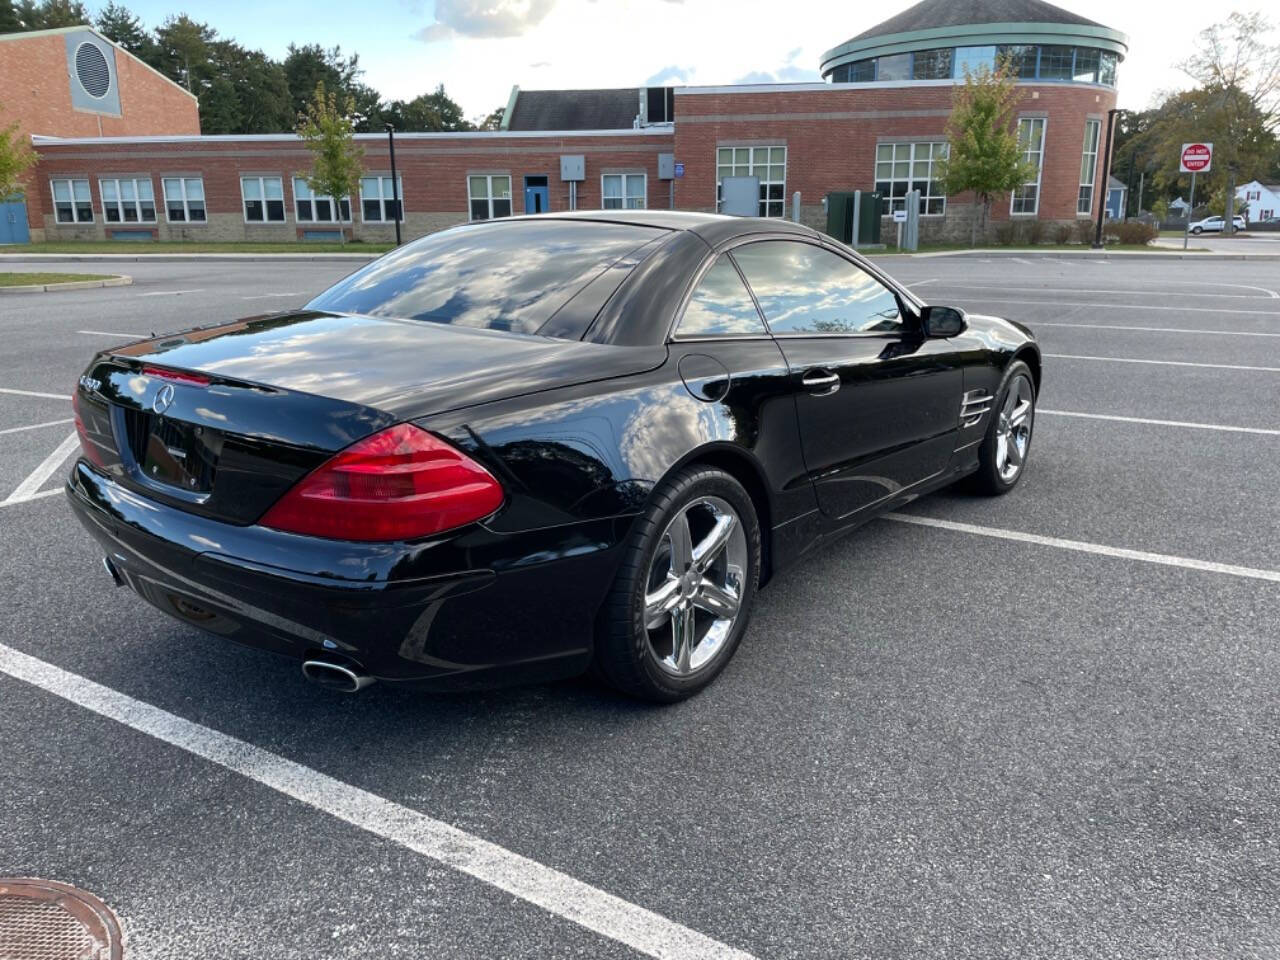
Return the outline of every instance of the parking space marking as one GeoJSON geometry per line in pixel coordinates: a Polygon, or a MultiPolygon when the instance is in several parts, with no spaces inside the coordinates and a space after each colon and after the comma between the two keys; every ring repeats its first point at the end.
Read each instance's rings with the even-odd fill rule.
{"type": "MultiPolygon", "coordinates": [[[[1187,313],[1201,313],[1266,316],[1280,318],[1280,311],[1249,310],[1225,308],[1144,305],[1140,304],[1120,304],[1097,301],[1076,305],[1082,307],[1105,307],[1118,309],[1142,310],[1187,313]]],[[[1036,300],[993,298],[970,296],[962,296],[953,299],[970,302],[1013,304],[1056,307],[1063,307],[1061,300],[1036,300]]]]}
{"type": "Polygon", "coordinates": [[[1072,355],[1045,353],[1044,357],[1061,359],[1142,364],[1249,371],[1262,372],[1275,372],[1280,373],[1280,367],[1271,367],[1180,361],[1080,355],[1072,355]]]}
{"type": "Polygon", "coordinates": [[[1036,326],[1129,331],[1221,336],[1280,337],[1280,332],[1231,331],[1222,331],[1192,328],[1174,328],[1105,324],[1076,323],[1060,321],[1043,321],[1035,320],[1028,323],[1036,326]]]}
{"type": "MultiPolygon", "coordinates": [[[[992,289],[1012,293],[1107,294],[1133,296],[1150,296],[1151,291],[1145,290],[1066,288],[1038,287],[1014,287],[994,282],[988,284],[946,282],[947,289],[992,289]]],[[[1190,297],[1224,299],[1241,299],[1259,301],[1270,299],[1280,299],[1270,291],[1263,288],[1249,287],[1248,289],[1260,290],[1270,296],[1256,296],[1243,294],[1201,293],[1184,292],[1175,294],[1179,297],[1190,297]]]]}
{"type": "Polygon", "coordinates": [[[72,398],[68,395],[50,393],[7,388],[0,388],[0,394],[17,395],[31,397],[64,400],[68,401],[72,398]]]}
{"type": "Polygon", "coordinates": [[[73,432],[26,478],[19,485],[0,505],[6,505],[24,502],[33,499],[39,489],[60,466],[79,444],[77,433],[73,432]]]}
{"type": "Polygon", "coordinates": [[[1085,553],[1188,569],[1280,583],[1280,572],[1122,548],[1089,542],[1045,536],[1000,528],[989,527],[916,515],[896,513],[885,514],[884,518],[892,521],[1056,548],[1085,553]]]}
{"type": "Polygon", "coordinates": [[[1274,429],[1167,420],[1055,410],[1040,408],[1035,411],[1037,415],[1048,415],[1152,425],[1276,436],[1280,436],[1280,429],[1274,429]]]}
{"type": "Polygon", "coordinates": [[[251,300],[303,296],[306,294],[300,291],[291,292],[271,293],[267,294],[242,296],[242,300],[251,300]]]}
{"type": "Polygon", "coordinates": [[[85,335],[96,336],[119,337],[123,338],[138,339],[148,336],[144,333],[130,333],[115,331],[85,330],[78,330],[77,333],[85,335]]]}
{"type": "Polygon", "coordinates": [[[139,297],[148,297],[161,296],[178,295],[201,292],[205,292],[203,288],[162,291],[154,291],[136,294],[139,297]]]}
{"type": "Polygon", "coordinates": [[[33,494],[21,500],[16,500],[12,501],[8,500],[0,501],[0,508],[15,506],[32,502],[41,499],[57,495],[63,492],[62,487],[41,491],[33,494]]]}
{"type": "Polygon", "coordinates": [[[72,418],[67,418],[22,426],[0,429],[0,435],[4,435],[34,430],[73,422],[72,418]]]}
{"type": "Polygon", "coordinates": [[[556,915],[654,958],[752,960],[752,956],[544,865],[426,815],[234,737],[186,719],[0,643],[0,671],[55,696],[243,776],[324,813],[432,859],[556,915]]]}

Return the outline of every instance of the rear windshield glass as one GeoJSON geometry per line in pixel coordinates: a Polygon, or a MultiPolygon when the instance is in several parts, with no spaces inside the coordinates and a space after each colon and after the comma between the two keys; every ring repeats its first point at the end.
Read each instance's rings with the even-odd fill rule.
{"type": "Polygon", "coordinates": [[[384,316],[523,333],[535,333],[584,286],[617,260],[660,236],[661,231],[639,225],[550,219],[464,226],[427,236],[370,264],[318,296],[307,306],[317,310],[384,316]]]}

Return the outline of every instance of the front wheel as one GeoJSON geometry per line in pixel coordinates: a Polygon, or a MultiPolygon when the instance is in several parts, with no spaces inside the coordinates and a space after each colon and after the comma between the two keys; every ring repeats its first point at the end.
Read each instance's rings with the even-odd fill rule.
{"type": "Polygon", "coordinates": [[[979,451],[979,468],[971,483],[978,493],[1001,495],[1013,489],[1023,474],[1030,451],[1035,413],[1035,388],[1031,371],[1025,363],[1016,360],[1006,373],[992,418],[979,451]]]}
{"type": "Polygon", "coordinates": [[[686,698],[710,683],[732,656],[746,628],[757,587],[761,548],[759,525],[750,496],[732,476],[715,468],[692,466],[664,481],[656,491],[647,512],[637,520],[613,587],[602,611],[596,645],[596,669],[611,685],[635,697],[660,702],[672,702],[686,698]]]}
{"type": "Polygon", "coordinates": [[[1191,233],[1195,235],[1199,235],[1203,232],[1203,228],[1197,226],[1192,228],[1191,233]]]}

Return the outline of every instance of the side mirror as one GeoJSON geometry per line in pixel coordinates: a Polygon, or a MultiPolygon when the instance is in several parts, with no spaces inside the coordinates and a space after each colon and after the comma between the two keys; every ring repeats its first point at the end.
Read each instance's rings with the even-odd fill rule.
{"type": "Polygon", "coordinates": [[[967,325],[965,313],[958,308],[943,306],[928,306],[923,309],[922,316],[922,324],[925,335],[932,338],[947,338],[957,336],[965,330],[967,325]]]}

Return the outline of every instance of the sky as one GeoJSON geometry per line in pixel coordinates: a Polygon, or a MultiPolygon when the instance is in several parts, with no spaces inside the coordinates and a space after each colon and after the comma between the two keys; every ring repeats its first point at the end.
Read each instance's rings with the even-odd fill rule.
{"type": "MultiPolygon", "coordinates": [[[[336,46],[359,54],[365,81],[390,99],[409,99],[441,84],[473,120],[506,103],[513,84],[533,89],[817,80],[821,53],[912,5],[913,0],[886,0],[880,3],[760,0],[363,0],[357,7],[348,0],[186,0],[185,12],[245,46],[282,58],[290,42],[336,46]]],[[[1058,5],[1129,35],[1130,52],[1119,73],[1119,106],[1129,109],[1146,109],[1159,92],[1184,88],[1190,83],[1174,66],[1193,51],[1199,31],[1233,10],[1265,9],[1258,0],[1243,0],[1240,6],[1177,0],[1064,0],[1058,5]]],[[[151,28],[177,9],[171,0],[123,0],[151,28]]]]}

